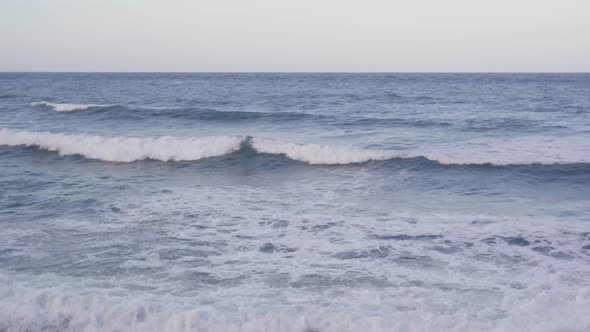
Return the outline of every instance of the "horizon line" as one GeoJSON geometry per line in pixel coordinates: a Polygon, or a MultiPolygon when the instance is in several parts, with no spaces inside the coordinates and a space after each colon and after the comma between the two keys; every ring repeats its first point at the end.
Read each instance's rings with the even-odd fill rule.
{"type": "Polygon", "coordinates": [[[590,74],[590,71],[4,71],[0,70],[0,74],[89,74],[159,74],[157,73],[166,74],[590,74]]]}

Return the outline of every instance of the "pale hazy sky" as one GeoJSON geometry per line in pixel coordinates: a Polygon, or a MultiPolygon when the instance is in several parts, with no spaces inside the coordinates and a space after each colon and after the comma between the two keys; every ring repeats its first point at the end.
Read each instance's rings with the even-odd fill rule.
{"type": "Polygon", "coordinates": [[[385,72],[416,71],[420,72],[475,71],[590,71],[590,0],[269,0],[0,0],[0,71],[378,71],[385,72]]]}

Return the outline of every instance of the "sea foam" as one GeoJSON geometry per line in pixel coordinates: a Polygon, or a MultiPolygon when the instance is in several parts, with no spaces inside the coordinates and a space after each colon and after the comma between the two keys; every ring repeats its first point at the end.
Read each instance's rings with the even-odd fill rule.
{"type": "Polygon", "coordinates": [[[58,112],[69,112],[85,110],[90,108],[101,107],[108,107],[112,105],[89,104],[80,104],[58,103],[53,103],[45,101],[40,101],[38,102],[34,102],[29,105],[36,107],[46,107],[54,110],[58,112]]]}
{"type": "Polygon", "coordinates": [[[311,144],[298,144],[267,139],[255,138],[252,141],[252,147],[257,151],[261,153],[276,154],[284,155],[291,159],[305,162],[311,164],[349,164],[408,157],[406,154],[392,151],[364,149],[352,146],[347,146],[311,144]]]}
{"type": "Polygon", "coordinates": [[[485,331],[504,332],[508,331],[575,332],[589,331],[590,321],[584,309],[590,304],[587,288],[576,292],[569,290],[548,290],[532,296],[529,300],[520,299],[516,294],[508,295],[501,303],[504,314],[498,317],[492,317],[484,311],[475,315],[469,315],[469,309],[465,308],[454,311],[426,312],[421,306],[404,312],[393,310],[385,318],[358,314],[352,315],[346,311],[339,312],[325,308],[315,308],[314,313],[295,314],[280,310],[276,312],[257,312],[251,309],[247,302],[228,313],[209,305],[182,306],[171,299],[144,298],[135,294],[127,294],[121,297],[110,296],[102,292],[92,293],[88,286],[81,286],[87,290],[85,295],[80,295],[60,285],[38,289],[9,277],[2,280],[12,287],[12,291],[5,287],[0,287],[0,330],[16,332],[43,331],[160,331],[164,332],[189,331],[249,332],[270,331],[301,332],[319,331],[324,332],[343,332],[364,331],[371,332],[394,331],[468,331],[481,332],[485,331]]]}
{"type": "Polygon", "coordinates": [[[87,158],[113,162],[129,162],[148,159],[164,161],[180,161],[195,160],[226,155],[239,150],[245,144],[250,144],[257,152],[262,153],[285,155],[291,159],[306,162],[312,164],[339,164],[360,163],[372,160],[384,160],[399,157],[396,153],[390,151],[376,150],[366,150],[352,146],[302,145],[265,139],[251,138],[240,136],[225,136],[191,137],[184,138],[167,136],[154,138],[124,137],[106,137],[83,134],[69,134],[42,132],[36,132],[8,129],[0,129],[0,145],[15,146],[24,145],[57,152],[61,155],[81,155],[87,158]]]}
{"type": "Polygon", "coordinates": [[[20,145],[33,146],[50,151],[55,151],[62,155],[81,155],[87,158],[113,162],[130,162],[139,160],[150,159],[165,161],[173,161],[196,160],[224,155],[240,149],[241,137],[216,136],[199,138],[181,138],[167,137],[149,138],[127,137],[104,137],[84,134],[80,135],[61,134],[42,132],[33,132],[4,129],[0,129],[0,145],[16,146],[20,145]]]}
{"type": "Polygon", "coordinates": [[[186,161],[223,156],[237,151],[247,146],[259,153],[279,155],[310,164],[333,165],[354,164],[395,159],[425,158],[446,165],[519,165],[542,164],[548,165],[561,164],[590,163],[590,146],[584,138],[567,138],[553,139],[532,137],[509,140],[493,140],[435,147],[427,147],[406,151],[375,149],[366,149],[350,145],[301,144],[271,139],[243,136],[172,137],[168,136],[154,137],[108,137],[85,134],[69,134],[31,131],[0,128],[0,145],[15,146],[31,146],[65,155],[80,155],[87,158],[113,162],[130,162],[148,159],[164,161],[186,161]]]}

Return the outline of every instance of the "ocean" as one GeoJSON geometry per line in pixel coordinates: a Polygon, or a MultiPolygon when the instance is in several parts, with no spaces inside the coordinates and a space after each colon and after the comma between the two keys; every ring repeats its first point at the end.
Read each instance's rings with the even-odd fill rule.
{"type": "Polygon", "coordinates": [[[277,331],[281,332],[408,331],[590,331],[590,74],[442,74],[70,73],[0,73],[0,331],[277,331]]]}

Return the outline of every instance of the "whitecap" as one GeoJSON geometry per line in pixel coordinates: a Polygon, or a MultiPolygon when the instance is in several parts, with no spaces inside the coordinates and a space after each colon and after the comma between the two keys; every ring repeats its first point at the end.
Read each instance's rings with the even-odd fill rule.
{"type": "Polygon", "coordinates": [[[34,102],[29,105],[36,107],[45,107],[50,108],[58,112],[69,112],[85,110],[90,108],[101,107],[108,107],[112,105],[90,104],[80,104],[58,103],[53,103],[45,101],[40,101],[38,102],[34,102]]]}
{"type": "Polygon", "coordinates": [[[113,162],[129,162],[148,159],[164,161],[189,161],[226,155],[237,151],[248,145],[258,153],[280,155],[297,161],[319,165],[335,165],[354,164],[395,159],[425,158],[445,165],[522,165],[541,164],[546,165],[563,164],[590,163],[590,145],[585,137],[568,137],[556,138],[532,137],[471,142],[445,146],[417,148],[410,151],[403,151],[379,149],[367,149],[351,145],[302,144],[264,138],[237,136],[175,137],[168,136],[150,137],[109,137],[84,134],[69,134],[31,131],[0,128],[0,145],[15,146],[24,145],[57,152],[61,155],[80,155],[87,158],[113,162]]]}

